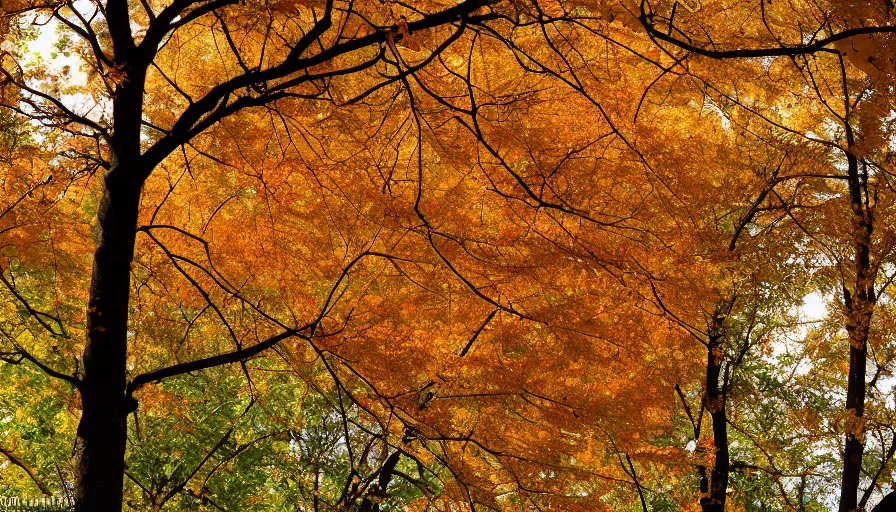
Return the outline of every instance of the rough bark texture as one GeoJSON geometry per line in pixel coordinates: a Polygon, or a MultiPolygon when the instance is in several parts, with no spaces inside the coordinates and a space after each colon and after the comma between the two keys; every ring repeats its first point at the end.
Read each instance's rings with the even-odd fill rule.
{"type": "Polygon", "coordinates": [[[871,264],[870,250],[873,227],[873,214],[866,201],[865,183],[859,173],[858,159],[852,153],[847,154],[853,233],[855,238],[854,255],[855,282],[853,292],[845,287],[843,291],[846,314],[846,326],[850,348],[850,363],[847,381],[847,392],[845,405],[848,415],[845,424],[845,438],[839,512],[852,512],[858,510],[858,494],[864,448],[862,432],[862,420],[865,408],[867,345],[869,329],[876,298],[874,288],[875,272],[871,264]]]}

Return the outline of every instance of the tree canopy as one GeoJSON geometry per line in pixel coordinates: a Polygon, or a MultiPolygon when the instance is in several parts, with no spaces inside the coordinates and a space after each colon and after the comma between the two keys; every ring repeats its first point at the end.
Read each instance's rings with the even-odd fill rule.
{"type": "Polygon", "coordinates": [[[0,495],[62,497],[78,512],[136,510],[620,510],[643,511],[890,510],[896,488],[896,317],[891,292],[896,270],[896,190],[893,183],[896,111],[896,15],[891,1],[842,1],[425,0],[2,0],[0,15],[0,357],[0,495]]]}

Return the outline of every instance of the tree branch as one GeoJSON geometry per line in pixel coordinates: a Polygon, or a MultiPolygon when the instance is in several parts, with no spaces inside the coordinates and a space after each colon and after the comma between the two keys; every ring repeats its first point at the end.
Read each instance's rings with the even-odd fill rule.
{"type": "Polygon", "coordinates": [[[53,492],[43,483],[38,479],[33,469],[10,450],[0,446],[0,454],[3,454],[13,465],[17,466],[27,473],[30,478],[45,496],[52,496],[53,492]]]}
{"type": "Polygon", "coordinates": [[[178,364],[139,375],[130,382],[127,388],[127,395],[131,395],[148,383],[160,381],[167,378],[192,372],[247,360],[274,346],[279,342],[294,336],[306,338],[296,330],[288,330],[249,347],[218,355],[178,364]]]}
{"type": "Polygon", "coordinates": [[[845,30],[814,42],[789,46],[781,46],[765,48],[722,50],[713,50],[699,47],[689,42],[678,39],[656,28],[652,22],[655,15],[647,10],[647,2],[643,1],[641,7],[640,22],[652,39],[662,41],[696,54],[715,59],[727,59],[807,55],[821,52],[838,53],[838,51],[827,47],[833,43],[860,35],[888,33],[896,33],[896,26],[873,26],[850,29],[845,30]]]}

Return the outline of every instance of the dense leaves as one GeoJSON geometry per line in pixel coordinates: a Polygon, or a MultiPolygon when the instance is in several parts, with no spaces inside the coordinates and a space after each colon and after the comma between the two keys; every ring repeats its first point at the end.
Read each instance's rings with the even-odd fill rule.
{"type": "Polygon", "coordinates": [[[67,2],[3,2],[0,56],[0,274],[3,383],[0,399],[0,483],[7,494],[68,496],[76,510],[683,510],[857,510],[890,493],[894,452],[892,308],[889,292],[894,270],[892,5],[851,3],[506,1],[421,2],[80,0],[67,2]]]}

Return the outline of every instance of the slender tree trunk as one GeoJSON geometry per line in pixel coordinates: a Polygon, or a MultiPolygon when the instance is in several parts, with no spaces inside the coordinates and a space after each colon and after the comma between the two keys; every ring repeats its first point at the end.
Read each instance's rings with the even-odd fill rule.
{"type": "Polygon", "coordinates": [[[128,76],[128,82],[118,87],[113,105],[114,131],[111,143],[111,168],[105,178],[105,189],[98,213],[95,251],[87,314],[87,337],[83,358],[84,372],[81,388],[82,412],[75,443],[76,470],[75,495],[75,511],[80,512],[117,512],[121,511],[127,432],[127,416],[137,405],[126,398],[127,339],[130,280],[130,266],[133,259],[141,185],[136,176],[140,176],[140,124],[142,113],[143,76],[128,76]]]}
{"type": "MultiPolygon", "coordinates": [[[[720,335],[716,332],[712,332],[709,338],[705,390],[705,405],[711,416],[713,435],[714,463],[711,470],[708,489],[708,496],[701,497],[700,502],[701,507],[704,512],[724,512],[730,467],[727,428],[726,395],[721,388],[721,364],[720,335]]],[[[721,321],[716,320],[713,330],[718,331],[721,327],[721,321]]]]}
{"type": "Polygon", "coordinates": [[[800,480],[800,484],[799,484],[797,497],[798,509],[799,512],[805,512],[806,508],[805,492],[806,490],[806,480],[807,478],[805,474],[802,474],[800,480]]]}
{"type": "Polygon", "coordinates": [[[839,512],[853,512],[858,510],[858,495],[864,446],[862,419],[864,415],[866,388],[866,367],[868,334],[876,298],[874,288],[875,273],[870,260],[870,248],[873,229],[873,219],[870,207],[866,204],[867,192],[864,181],[859,174],[858,161],[854,155],[847,153],[853,232],[855,239],[854,253],[855,281],[854,293],[844,287],[844,304],[846,311],[846,328],[850,345],[850,363],[847,381],[846,410],[848,414],[845,426],[845,438],[839,512]]]}
{"type": "Polygon", "coordinates": [[[850,363],[846,403],[846,408],[849,416],[846,423],[850,426],[845,436],[842,477],[841,484],[840,512],[853,512],[857,510],[859,486],[864,448],[863,441],[857,437],[855,429],[859,427],[858,423],[863,416],[864,412],[866,349],[863,340],[861,346],[852,345],[854,337],[850,332],[850,363]]]}

